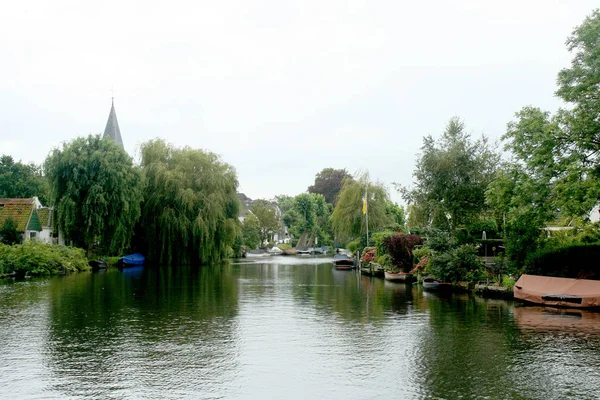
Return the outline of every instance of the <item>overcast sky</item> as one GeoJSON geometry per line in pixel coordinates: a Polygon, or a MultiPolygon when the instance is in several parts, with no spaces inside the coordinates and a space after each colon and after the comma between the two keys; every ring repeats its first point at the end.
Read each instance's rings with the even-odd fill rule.
{"type": "Polygon", "coordinates": [[[175,145],[210,150],[237,169],[241,191],[253,198],[271,198],[278,194],[296,195],[306,190],[323,167],[344,168],[353,173],[360,169],[389,186],[394,201],[402,200],[390,187],[393,181],[408,185],[412,182],[412,172],[425,134],[440,135],[451,116],[460,116],[474,136],[484,134],[496,141],[516,111],[529,104],[553,111],[562,104],[554,97],[557,71],[569,65],[571,58],[564,43],[575,27],[598,6],[597,1],[508,0],[492,2],[478,0],[402,1],[305,0],[299,1],[95,1],[35,0],[4,2],[0,8],[0,151],[24,162],[42,163],[51,149],[78,136],[103,132],[109,113],[113,87],[117,114],[125,148],[137,161],[140,143],[159,136],[175,145]]]}

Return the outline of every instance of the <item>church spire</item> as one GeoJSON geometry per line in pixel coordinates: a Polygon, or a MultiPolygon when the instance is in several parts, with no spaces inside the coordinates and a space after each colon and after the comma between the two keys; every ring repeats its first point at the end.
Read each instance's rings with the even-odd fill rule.
{"type": "Polygon", "coordinates": [[[124,148],[120,131],[118,123],[114,106],[114,96],[112,102],[110,113],[108,119],[104,132],[103,139],[111,139],[124,148]]]}

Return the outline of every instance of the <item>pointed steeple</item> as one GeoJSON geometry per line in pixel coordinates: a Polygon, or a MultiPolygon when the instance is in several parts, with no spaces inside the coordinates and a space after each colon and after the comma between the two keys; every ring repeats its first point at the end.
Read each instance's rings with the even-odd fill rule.
{"type": "Polygon", "coordinates": [[[114,98],[112,98],[112,104],[110,112],[106,126],[104,132],[103,139],[111,139],[124,148],[120,131],[118,123],[114,106],[114,98]]]}

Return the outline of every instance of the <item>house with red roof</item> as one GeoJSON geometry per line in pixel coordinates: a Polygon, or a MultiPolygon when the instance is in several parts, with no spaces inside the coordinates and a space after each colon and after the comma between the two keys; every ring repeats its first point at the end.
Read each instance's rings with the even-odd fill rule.
{"type": "Polygon", "coordinates": [[[53,210],[47,207],[44,208],[36,196],[31,198],[0,198],[0,226],[3,226],[7,219],[11,219],[15,222],[17,231],[23,234],[24,240],[36,239],[44,241],[48,243],[53,243],[53,231],[52,226],[53,210]]]}

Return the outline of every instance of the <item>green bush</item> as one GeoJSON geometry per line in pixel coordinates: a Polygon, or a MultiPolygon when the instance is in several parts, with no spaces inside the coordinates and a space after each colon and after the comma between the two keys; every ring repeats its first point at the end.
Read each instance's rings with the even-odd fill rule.
{"type": "Polygon", "coordinates": [[[437,278],[444,281],[450,281],[454,282],[463,281],[470,282],[484,279],[485,275],[483,265],[477,257],[475,247],[471,245],[462,245],[458,247],[445,252],[434,252],[428,262],[429,271],[437,278]]]}
{"type": "Polygon", "coordinates": [[[557,244],[553,246],[547,246],[529,254],[525,261],[524,273],[535,275],[574,278],[583,278],[600,280],[600,247],[600,243],[592,244],[580,244],[568,245],[557,244]]]}
{"type": "Polygon", "coordinates": [[[350,252],[355,253],[357,250],[360,244],[360,239],[358,239],[353,241],[352,241],[347,244],[347,247],[350,252]]]}
{"type": "Polygon", "coordinates": [[[399,232],[395,232],[390,230],[384,230],[386,231],[375,232],[372,236],[373,241],[378,255],[382,255],[387,254],[387,249],[384,243],[385,239],[394,235],[399,232]]]}
{"type": "Polygon", "coordinates": [[[90,269],[83,249],[48,244],[33,240],[29,240],[20,245],[4,246],[0,247],[0,273],[5,274],[14,272],[23,273],[30,275],[50,275],[64,273],[83,271],[90,269]]]}

